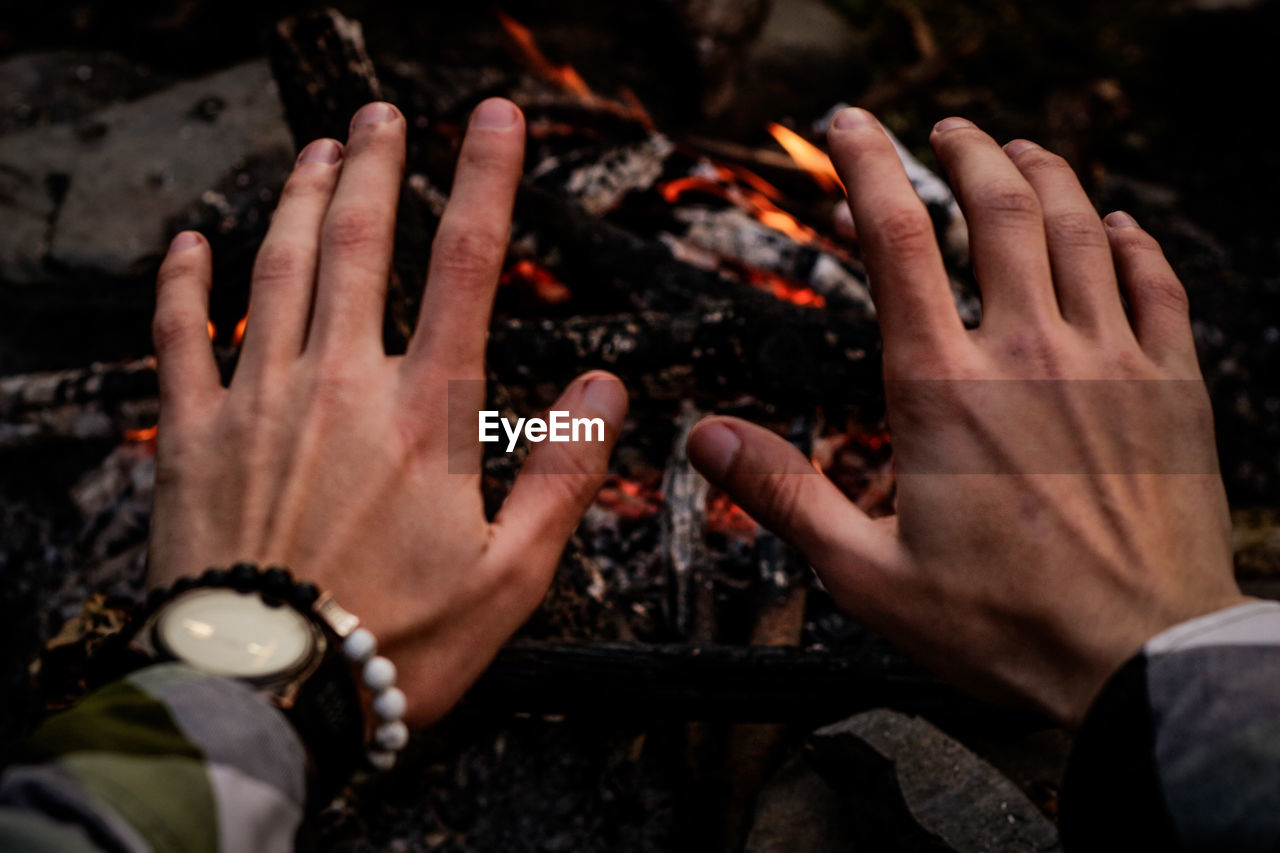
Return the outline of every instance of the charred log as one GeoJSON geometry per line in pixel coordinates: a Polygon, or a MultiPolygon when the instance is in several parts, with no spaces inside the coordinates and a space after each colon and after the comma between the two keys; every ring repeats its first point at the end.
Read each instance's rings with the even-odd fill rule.
{"type": "Polygon", "coordinates": [[[489,367],[507,383],[562,380],[590,367],[608,369],[660,399],[690,394],[721,400],[743,393],[808,412],[816,402],[835,412],[856,404],[873,417],[880,410],[878,340],[832,323],[822,312],[790,305],[763,295],[768,310],[749,310],[725,303],[705,312],[674,314],[647,312],[631,315],[534,321],[510,320],[500,321],[490,333],[489,367]]]}
{"type": "Polygon", "coordinates": [[[717,645],[651,645],[620,643],[571,644],[522,641],[506,646],[470,693],[465,707],[502,713],[581,714],[601,719],[688,720],[818,723],[840,719],[865,708],[889,707],[938,719],[983,721],[987,725],[1043,726],[1046,722],[1035,715],[1004,710],[978,701],[931,678],[901,658],[880,653],[860,653],[817,648],[757,647],[717,645]]]}

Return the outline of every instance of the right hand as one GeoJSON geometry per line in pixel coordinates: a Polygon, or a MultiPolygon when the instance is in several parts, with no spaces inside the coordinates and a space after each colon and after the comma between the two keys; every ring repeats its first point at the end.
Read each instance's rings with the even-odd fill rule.
{"type": "Polygon", "coordinates": [[[981,326],[968,332],[958,317],[928,215],[913,191],[887,135],[867,112],[853,109],[836,116],[828,142],[848,194],[882,327],[887,401],[898,476],[898,515],[873,522],[780,436],[737,419],[713,417],[696,427],[687,444],[692,463],[759,520],[803,551],[840,607],[944,676],[985,696],[1024,700],[1071,726],[1077,725],[1108,677],[1153,635],[1179,622],[1244,601],[1233,577],[1226,499],[1217,467],[1210,404],[1197,365],[1185,293],[1155,241],[1122,212],[1100,221],[1074,174],[1062,159],[1023,139],[1002,147],[965,119],[949,119],[936,126],[931,140],[968,217],[973,261],[985,303],[981,326]]]}

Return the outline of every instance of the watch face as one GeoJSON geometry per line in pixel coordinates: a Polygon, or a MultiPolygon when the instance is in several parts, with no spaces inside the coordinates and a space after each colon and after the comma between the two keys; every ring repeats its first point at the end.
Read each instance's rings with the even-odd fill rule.
{"type": "Polygon", "coordinates": [[[163,610],[155,626],[155,638],[173,656],[202,670],[216,674],[249,679],[262,679],[291,672],[309,660],[317,645],[317,631],[305,616],[289,606],[268,607],[256,593],[241,593],[228,587],[191,590],[174,598],[163,610]]]}

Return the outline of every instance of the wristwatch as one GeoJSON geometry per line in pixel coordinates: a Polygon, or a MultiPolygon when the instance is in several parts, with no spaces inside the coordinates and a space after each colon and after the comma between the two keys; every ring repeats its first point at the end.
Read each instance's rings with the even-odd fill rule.
{"type": "Polygon", "coordinates": [[[387,769],[409,735],[402,721],[405,697],[394,685],[395,671],[390,661],[375,655],[376,641],[354,616],[311,583],[295,581],[287,569],[239,563],[229,569],[211,568],[197,578],[183,578],[168,589],[152,591],[142,612],[94,655],[94,681],[107,681],[150,663],[173,660],[211,674],[232,678],[247,684],[286,714],[307,748],[309,759],[310,802],[323,805],[337,793],[366,758],[375,768],[387,769]],[[369,724],[361,698],[360,680],[372,695],[369,724]]]}

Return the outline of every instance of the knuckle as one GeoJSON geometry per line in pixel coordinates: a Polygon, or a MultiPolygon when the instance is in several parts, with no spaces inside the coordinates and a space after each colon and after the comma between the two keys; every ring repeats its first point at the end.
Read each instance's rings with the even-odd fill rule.
{"type": "Polygon", "coordinates": [[[1003,181],[995,181],[976,189],[974,195],[974,203],[982,215],[1019,225],[1039,220],[1041,216],[1041,209],[1037,198],[1029,186],[1021,182],[1003,181]]]}
{"type": "Polygon", "coordinates": [[[459,168],[465,168],[486,174],[500,175],[511,170],[513,159],[510,154],[509,146],[494,144],[485,144],[488,140],[463,146],[459,156],[459,168]]]}
{"type": "Polygon", "coordinates": [[[178,261],[171,257],[162,263],[157,273],[157,287],[162,289],[197,275],[197,267],[189,262],[178,261]]]}
{"type": "Polygon", "coordinates": [[[935,238],[932,223],[922,210],[900,209],[888,212],[876,223],[873,234],[878,241],[887,251],[900,254],[924,252],[932,247],[935,238]]]}
{"type": "Polygon", "coordinates": [[[332,251],[340,253],[359,253],[379,244],[384,235],[385,226],[381,218],[375,212],[359,208],[335,211],[324,224],[324,244],[332,251]]]}
{"type": "Polygon", "coordinates": [[[303,277],[309,273],[311,262],[311,253],[302,247],[287,243],[267,241],[261,248],[255,261],[253,276],[254,280],[271,282],[291,280],[303,277]]]}
{"type": "Polygon", "coordinates": [[[202,318],[182,311],[169,310],[156,312],[152,324],[152,333],[153,341],[158,352],[166,352],[180,347],[197,338],[207,337],[206,323],[202,318]]]}
{"type": "Polygon", "coordinates": [[[1160,310],[1189,315],[1190,303],[1186,290],[1176,278],[1164,277],[1154,277],[1141,284],[1142,299],[1151,306],[1160,310]]]}
{"type": "Polygon", "coordinates": [[[765,475],[761,486],[758,510],[766,526],[775,526],[785,527],[797,518],[803,503],[801,498],[804,485],[803,474],[774,472],[765,475]]]}
{"type": "Polygon", "coordinates": [[[1022,154],[1017,159],[1017,166],[1024,172],[1037,172],[1041,171],[1054,172],[1068,171],[1074,173],[1064,158],[1040,147],[1022,154]]]}
{"type": "Polygon", "coordinates": [[[1005,361],[1030,371],[1033,375],[1046,378],[1055,378],[1062,372],[1059,346],[1053,337],[1040,328],[1029,327],[1011,333],[1001,342],[1000,351],[1005,361]]]}
{"type": "Polygon", "coordinates": [[[1050,242],[1065,247],[1098,249],[1106,248],[1108,244],[1099,218],[1091,212],[1073,211],[1054,214],[1046,219],[1046,230],[1050,242]]]}
{"type": "Polygon", "coordinates": [[[280,205],[289,202],[311,200],[317,196],[327,198],[336,179],[336,172],[324,171],[319,174],[309,171],[296,171],[289,177],[280,193],[280,205]]]}
{"type": "Polygon", "coordinates": [[[505,240],[480,228],[458,228],[446,231],[442,230],[435,242],[433,249],[433,260],[441,272],[449,276],[467,280],[485,279],[495,275],[505,253],[505,240]]]}
{"type": "Polygon", "coordinates": [[[1162,253],[1157,241],[1140,228],[1128,227],[1130,228],[1113,228],[1108,230],[1108,238],[1117,251],[1131,254],[1154,253],[1162,253]]]}

